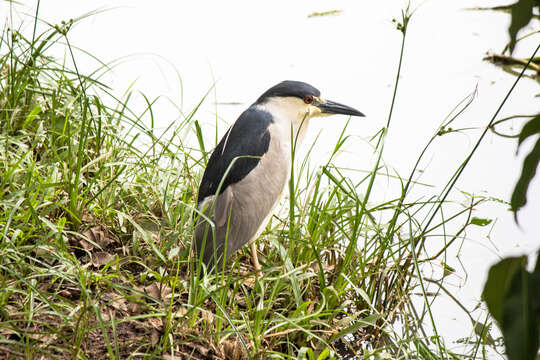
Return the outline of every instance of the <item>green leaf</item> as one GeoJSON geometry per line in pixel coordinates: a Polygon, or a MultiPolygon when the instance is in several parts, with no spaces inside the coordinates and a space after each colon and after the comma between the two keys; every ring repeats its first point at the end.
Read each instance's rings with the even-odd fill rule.
{"type": "Polygon", "coordinates": [[[470,222],[470,224],[480,226],[485,226],[489,225],[492,221],[492,219],[487,219],[483,218],[473,217],[470,222]]]}
{"type": "Polygon", "coordinates": [[[25,120],[22,127],[24,130],[28,125],[28,124],[34,121],[34,120],[42,110],[40,104],[36,105],[35,106],[28,115],[25,120]]]}
{"type": "Polygon", "coordinates": [[[530,277],[531,288],[530,297],[532,301],[532,305],[536,312],[535,315],[536,317],[537,327],[540,328],[540,248],[537,252],[537,260],[535,268],[532,273],[530,277]]]}
{"type": "Polygon", "coordinates": [[[196,119],[194,123],[195,125],[196,134],[199,145],[199,147],[203,156],[204,166],[206,166],[208,162],[207,155],[207,151],[206,153],[204,141],[201,128],[199,123],[196,119]]]}
{"type": "Polygon", "coordinates": [[[307,347],[301,347],[297,355],[298,359],[304,359],[315,360],[315,355],[312,349],[307,347]]]}
{"type": "Polygon", "coordinates": [[[534,360],[538,349],[539,341],[538,319],[533,304],[533,285],[531,279],[531,274],[527,272],[524,265],[519,270],[515,272],[503,301],[502,308],[502,330],[507,354],[509,359],[514,360],[534,360]]]}
{"type": "Polygon", "coordinates": [[[537,134],[540,134],[540,114],[537,114],[534,118],[529,121],[524,125],[520,134],[519,133],[518,146],[520,146],[523,141],[530,136],[537,134]]]}
{"type": "Polygon", "coordinates": [[[519,30],[527,25],[531,19],[533,15],[533,6],[539,6],[539,0],[519,0],[518,2],[512,5],[511,14],[511,24],[508,29],[510,37],[510,42],[509,46],[510,52],[513,52],[514,47],[516,42],[517,34],[519,30]]]}
{"type": "Polygon", "coordinates": [[[534,292],[532,295],[533,299],[535,299],[536,304],[535,308],[537,309],[537,320],[539,320],[540,322],[540,250],[538,250],[537,255],[536,265],[531,277],[531,281],[533,285],[534,292]]]}
{"type": "Polygon", "coordinates": [[[526,271],[527,256],[516,258],[507,258],[492,266],[482,295],[488,306],[490,312],[497,321],[502,331],[507,354],[510,360],[535,360],[539,345],[540,309],[540,249],[539,251],[536,266],[532,274],[526,271]]]}
{"type": "Polygon", "coordinates": [[[331,355],[330,350],[331,349],[325,348],[317,358],[317,360],[322,360],[326,359],[331,355]]]}
{"type": "Polygon", "coordinates": [[[489,271],[487,280],[483,290],[482,297],[486,303],[491,314],[497,321],[500,326],[502,323],[502,309],[503,299],[510,285],[511,280],[516,272],[521,268],[524,261],[526,262],[526,257],[515,257],[513,258],[506,258],[491,267],[489,271]]]}
{"type": "Polygon", "coordinates": [[[512,194],[511,201],[511,208],[514,213],[515,218],[517,215],[517,211],[526,204],[527,200],[526,198],[527,190],[531,181],[535,176],[538,164],[540,161],[540,139],[538,139],[534,147],[531,152],[527,155],[523,163],[522,171],[517,183],[512,194]]]}

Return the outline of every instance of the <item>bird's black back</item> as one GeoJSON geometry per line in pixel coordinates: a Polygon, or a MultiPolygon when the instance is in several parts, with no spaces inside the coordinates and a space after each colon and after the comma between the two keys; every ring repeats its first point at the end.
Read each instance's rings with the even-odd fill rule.
{"type": "MultiPolygon", "coordinates": [[[[263,156],[268,150],[270,142],[270,135],[267,129],[273,120],[271,114],[252,106],[244,111],[223,137],[213,152],[206,167],[199,189],[198,200],[198,204],[204,200],[208,196],[215,195],[218,187],[225,173],[234,159],[240,156],[246,156],[246,155],[259,157],[263,156]]],[[[220,194],[230,185],[240,181],[255,168],[260,159],[258,158],[238,158],[231,168],[220,190],[220,194]]]]}

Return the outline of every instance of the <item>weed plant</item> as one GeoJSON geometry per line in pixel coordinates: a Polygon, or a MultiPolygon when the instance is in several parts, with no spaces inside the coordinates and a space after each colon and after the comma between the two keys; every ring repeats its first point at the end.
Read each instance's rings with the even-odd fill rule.
{"type": "MultiPolygon", "coordinates": [[[[484,200],[464,195],[467,203],[445,209],[456,178],[451,179],[442,192],[409,199],[418,174],[416,165],[407,177],[391,174],[381,161],[387,132],[391,130],[392,109],[396,98],[409,12],[396,23],[404,36],[392,105],[385,127],[372,137],[376,160],[373,169],[354,181],[332,163],[333,158],[349,139],[344,128],[326,165],[312,170],[305,159],[297,159],[287,197],[258,242],[264,276],[257,280],[246,250],[232,256],[224,272],[199,278],[195,273],[196,265],[190,256],[197,188],[210,149],[195,117],[200,104],[160,133],[154,128],[153,100],[146,99],[147,108],[139,114],[131,110],[132,93],[117,99],[100,79],[111,68],[105,64],[89,76],[77,70],[77,51],[69,43],[69,28],[81,18],[37,32],[37,11],[33,32],[28,38],[9,23],[2,32],[0,47],[0,351],[6,358],[63,358],[82,359],[107,358],[223,359],[428,358],[480,357],[486,342],[480,336],[465,354],[454,354],[437,333],[437,320],[430,310],[434,296],[445,291],[446,270],[426,279],[424,269],[445,264],[448,249],[456,245],[472,222],[472,210],[484,200]],[[390,177],[399,183],[401,191],[383,203],[371,202],[375,182],[390,177]],[[61,63],[47,55],[52,47],[65,46],[68,61],[61,63]],[[411,300],[414,292],[422,293],[420,306],[411,300]],[[437,290],[428,291],[428,283],[437,290]]],[[[426,150],[469,105],[469,100],[459,104],[427,143],[426,150]]]]}

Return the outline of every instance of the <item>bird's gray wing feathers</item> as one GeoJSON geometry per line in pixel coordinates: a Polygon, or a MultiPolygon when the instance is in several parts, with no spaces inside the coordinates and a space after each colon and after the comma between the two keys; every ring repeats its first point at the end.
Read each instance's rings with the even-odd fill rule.
{"type": "Polygon", "coordinates": [[[270,144],[270,134],[268,128],[272,122],[272,115],[253,106],[243,112],[221,140],[210,157],[199,188],[198,201],[199,210],[204,212],[205,216],[210,217],[215,225],[215,232],[211,231],[211,225],[202,217],[198,218],[194,236],[196,252],[203,260],[208,269],[212,269],[216,265],[218,269],[226,257],[248,241],[256,231],[263,216],[246,208],[246,203],[251,196],[252,186],[248,186],[247,193],[234,194],[233,185],[244,179],[256,168],[262,158],[268,151],[270,144]],[[219,261],[214,265],[214,257],[219,261]]]}
{"type": "Polygon", "coordinates": [[[225,225],[229,217],[234,196],[232,189],[229,185],[222,194],[218,196],[216,202],[214,210],[214,220],[217,227],[221,227],[225,225]]]}

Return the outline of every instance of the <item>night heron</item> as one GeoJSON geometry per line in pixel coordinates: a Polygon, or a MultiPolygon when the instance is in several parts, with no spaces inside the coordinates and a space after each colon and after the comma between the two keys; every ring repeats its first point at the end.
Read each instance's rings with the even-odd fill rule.
{"type": "Polygon", "coordinates": [[[305,135],[310,118],[335,114],[365,116],[358,110],[320,97],[320,91],[307,83],[296,81],[284,81],[267,90],[246,110],[240,116],[223,137],[211,155],[200,184],[197,203],[199,214],[195,230],[194,247],[197,255],[211,272],[215,263],[220,270],[224,260],[244,245],[250,242],[255,270],[260,271],[256,248],[253,241],[260,235],[286,187],[290,175],[291,161],[291,145],[299,146],[305,135]]]}

